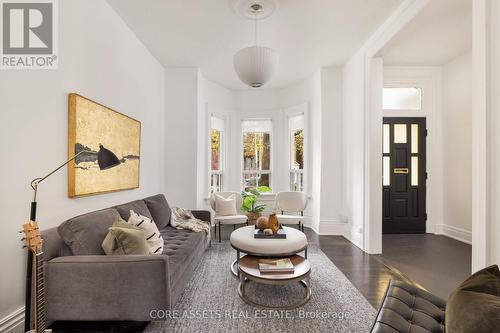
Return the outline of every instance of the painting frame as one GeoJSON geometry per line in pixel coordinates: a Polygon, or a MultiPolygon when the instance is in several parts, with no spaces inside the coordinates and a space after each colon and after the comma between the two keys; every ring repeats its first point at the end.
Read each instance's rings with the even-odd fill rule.
{"type": "MultiPolygon", "coordinates": [[[[95,195],[122,191],[135,189],[140,187],[140,174],[141,136],[142,125],[140,121],[88,98],[75,93],[68,93],[68,160],[77,154],[77,144],[84,147],[88,148],[85,143],[78,142],[82,129],[77,125],[81,123],[81,103],[86,104],[92,108],[92,111],[84,110],[88,113],[94,112],[97,116],[106,114],[108,117],[114,117],[124,122],[128,122],[138,128],[134,128],[134,132],[137,136],[133,143],[137,145],[133,150],[138,154],[133,156],[136,161],[137,166],[132,170],[134,178],[130,180],[130,184],[106,188],[88,189],[84,191],[80,190],[79,182],[83,182],[81,172],[77,171],[78,160],[74,160],[69,163],[67,167],[68,183],[68,198],[75,198],[95,195]]],[[[118,157],[123,163],[124,157],[119,155],[118,157]]],[[[119,179],[126,179],[118,176],[114,176],[119,179]]],[[[119,166],[112,169],[119,169],[119,166]]],[[[113,151],[113,146],[109,148],[113,151]]],[[[103,173],[108,171],[106,169],[103,173]]]]}

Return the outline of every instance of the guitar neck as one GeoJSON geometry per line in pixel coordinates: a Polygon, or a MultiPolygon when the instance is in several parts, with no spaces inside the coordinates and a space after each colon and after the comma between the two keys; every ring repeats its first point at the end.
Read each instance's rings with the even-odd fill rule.
{"type": "Polygon", "coordinates": [[[35,333],[41,333],[45,332],[46,324],[45,300],[44,279],[44,267],[43,252],[34,255],[34,270],[35,274],[34,285],[34,292],[35,296],[34,303],[34,313],[35,333]]]}

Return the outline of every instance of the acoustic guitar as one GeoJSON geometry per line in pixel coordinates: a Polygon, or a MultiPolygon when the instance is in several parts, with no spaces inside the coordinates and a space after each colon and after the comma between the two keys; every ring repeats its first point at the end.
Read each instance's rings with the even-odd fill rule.
{"type": "MultiPolygon", "coordinates": [[[[43,263],[42,240],[38,226],[35,221],[31,221],[23,225],[24,239],[26,242],[26,246],[31,253],[33,258],[32,263],[32,273],[33,271],[32,288],[34,291],[34,299],[32,299],[32,305],[34,305],[34,318],[33,323],[35,327],[31,326],[31,329],[26,333],[51,333],[52,329],[46,329],[45,303],[44,290],[44,270],[43,263]]],[[[30,320],[30,318],[25,318],[25,320],[30,320]]]]}

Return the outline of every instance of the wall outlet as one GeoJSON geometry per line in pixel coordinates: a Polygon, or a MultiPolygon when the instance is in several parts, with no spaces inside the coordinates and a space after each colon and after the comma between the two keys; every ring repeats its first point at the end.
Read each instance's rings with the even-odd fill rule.
{"type": "Polygon", "coordinates": [[[359,227],[358,229],[358,233],[361,234],[363,234],[363,227],[359,227]]]}

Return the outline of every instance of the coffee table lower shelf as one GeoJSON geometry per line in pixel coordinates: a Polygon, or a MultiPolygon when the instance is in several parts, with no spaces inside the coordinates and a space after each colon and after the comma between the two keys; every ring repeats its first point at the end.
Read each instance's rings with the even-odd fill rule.
{"type": "Polygon", "coordinates": [[[287,258],[291,260],[295,267],[295,272],[291,274],[261,274],[258,268],[258,262],[261,258],[253,256],[247,255],[239,259],[238,270],[240,281],[238,287],[238,293],[241,299],[248,304],[254,306],[272,309],[289,310],[302,306],[310,300],[311,296],[311,285],[310,276],[311,268],[307,259],[298,255],[288,256],[287,258]],[[305,297],[299,302],[285,306],[278,306],[263,304],[255,302],[248,298],[245,292],[245,285],[248,280],[258,283],[273,285],[284,285],[296,282],[298,282],[305,288],[306,292],[305,297]]]}

